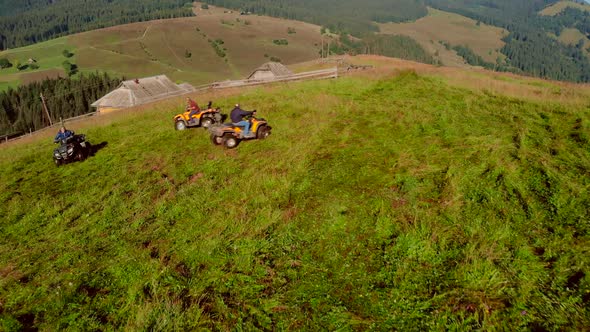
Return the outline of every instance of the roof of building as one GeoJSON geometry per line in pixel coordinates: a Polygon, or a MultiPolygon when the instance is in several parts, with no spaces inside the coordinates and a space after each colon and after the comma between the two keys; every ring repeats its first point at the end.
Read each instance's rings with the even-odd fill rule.
{"type": "Polygon", "coordinates": [[[180,85],[175,84],[165,75],[154,76],[138,79],[123,81],[117,88],[96,101],[90,106],[95,107],[114,107],[121,108],[130,107],[147,103],[173,96],[180,95],[194,91],[194,87],[188,83],[184,83],[180,85]]]}
{"type": "Polygon", "coordinates": [[[256,69],[247,77],[250,78],[257,72],[260,71],[268,71],[272,72],[275,76],[288,76],[293,74],[287,67],[282,64],[278,62],[267,62],[256,69]]]}

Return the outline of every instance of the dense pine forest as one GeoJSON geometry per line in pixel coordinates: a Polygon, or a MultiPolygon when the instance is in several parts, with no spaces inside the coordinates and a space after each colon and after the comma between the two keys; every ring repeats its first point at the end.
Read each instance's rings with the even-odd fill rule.
{"type": "Polygon", "coordinates": [[[91,112],[90,104],[114,88],[120,83],[121,79],[111,77],[106,74],[95,74],[81,75],[78,79],[64,78],[51,79],[23,86],[0,93],[0,135],[7,135],[12,136],[40,129],[48,125],[48,121],[43,111],[40,95],[44,95],[50,115],[54,122],[60,118],[64,119],[91,112]]]}
{"type": "Polygon", "coordinates": [[[0,0],[0,50],[19,47],[74,33],[111,26],[128,23],[158,19],[189,16],[193,15],[191,3],[184,0],[163,0],[157,1],[127,0],[97,0],[93,1],[79,0],[0,0]]]}

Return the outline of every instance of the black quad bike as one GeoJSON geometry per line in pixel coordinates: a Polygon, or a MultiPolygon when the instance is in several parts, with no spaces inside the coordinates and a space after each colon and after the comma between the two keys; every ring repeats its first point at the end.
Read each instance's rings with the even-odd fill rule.
{"type": "Polygon", "coordinates": [[[250,126],[251,136],[244,136],[243,131],[245,129],[241,126],[237,126],[231,123],[223,124],[219,126],[215,126],[209,127],[211,141],[215,145],[222,145],[226,148],[231,149],[237,147],[242,140],[257,139],[266,139],[271,133],[272,127],[268,125],[267,121],[263,118],[255,118],[256,110],[253,114],[245,118],[246,120],[250,122],[250,126]]]}
{"type": "Polygon", "coordinates": [[[79,161],[83,160],[90,156],[92,152],[92,147],[90,143],[85,140],[85,135],[81,134],[77,135],[73,135],[53,142],[61,145],[53,151],[53,160],[57,167],[63,164],[78,160],[79,161]]]}

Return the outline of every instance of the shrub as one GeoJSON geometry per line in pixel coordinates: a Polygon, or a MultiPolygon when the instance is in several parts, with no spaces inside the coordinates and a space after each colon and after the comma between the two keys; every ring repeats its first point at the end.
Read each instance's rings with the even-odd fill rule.
{"type": "Polygon", "coordinates": [[[69,51],[70,50],[64,49],[62,52],[63,56],[67,58],[69,58],[73,56],[74,54],[69,51]]]}
{"type": "Polygon", "coordinates": [[[273,43],[277,45],[288,45],[288,41],[285,39],[276,39],[272,41],[274,42],[273,43]]]}
{"type": "Polygon", "coordinates": [[[12,67],[12,63],[6,58],[2,58],[1,60],[0,58],[0,67],[1,69],[8,68],[12,67]]]}

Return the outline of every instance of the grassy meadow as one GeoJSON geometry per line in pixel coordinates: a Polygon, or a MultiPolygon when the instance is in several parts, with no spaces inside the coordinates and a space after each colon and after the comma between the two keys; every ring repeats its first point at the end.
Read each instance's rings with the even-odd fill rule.
{"type": "Polygon", "coordinates": [[[501,39],[508,33],[504,29],[480,23],[464,16],[435,9],[428,7],[428,15],[413,22],[405,23],[387,23],[379,24],[380,32],[386,34],[399,34],[408,36],[419,42],[424,49],[441,61],[443,65],[466,67],[464,60],[451,49],[447,49],[441,42],[447,42],[454,46],[459,45],[467,46],[488,62],[495,63],[498,57],[505,57],[498,51],[505,45],[501,39]]]}
{"type": "Polygon", "coordinates": [[[67,60],[77,65],[79,72],[105,71],[131,78],[165,74],[174,81],[187,82],[195,85],[230,79],[244,78],[272,57],[280,59],[285,65],[311,60],[319,57],[320,27],[302,22],[252,15],[244,15],[211,6],[211,10],[202,10],[196,5],[194,17],[150,21],[123,25],[81,33],[25,47],[0,52],[0,58],[7,58],[12,62],[16,61],[25,62],[31,57],[38,61],[39,69],[18,71],[16,67],[0,70],[0,90],[38,79],[63,75],[62,63],[67,60]],[[224,56],[218,55],[210,43],[220,39],[224,56]],[[61,54],[66,48],[75,55],[68,60],[61,54]],[[289,45],[277,45],[272,42],[276,39],[286,39],[289,45]],[[295,33],[288,33],[288,28],[292,28],[295,33]]]}
{"type": "Polygon", "coordinates": [[[166,101],[147,108],[91,118],[88,123],[69,126],[102,147],[88,160],[56,168],[51,161],[51,134],[0,147],[0,313],[0,330],[126,330],[130,331],[217,330],[580,330],[590,326],[590,193],[590,106],[587,102],[561,103],[549,96],[541,100],[510,97],[488,90],[467,89],[451,83],[452,78],[415,71],[378,71],[331,80],[283,84],[194,97],[199,101],[211,99],[227,113],[235,102],[269,120],[274,132],[267,140],[245,142],[232,151],[212,145],[205,130],[173,131],[172,116],[181,110],[182,100],[166,101]]]}

